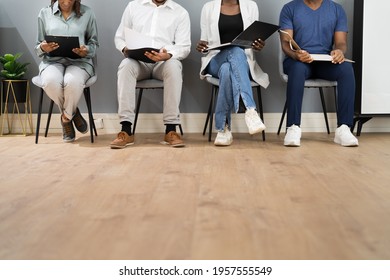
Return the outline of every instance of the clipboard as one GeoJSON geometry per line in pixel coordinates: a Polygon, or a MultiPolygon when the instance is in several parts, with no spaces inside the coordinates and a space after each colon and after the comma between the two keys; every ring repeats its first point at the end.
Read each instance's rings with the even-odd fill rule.
{"type": "Polygon", "coordinates": [[[49,35],[45,35],[45,40],[48,42],[55,42],[60,46],[57,49],[47,54],[51,57],[65,57],[75,59],[82,58],[71,50],[74,48],[80,48],[79,39],[77,36],[63,36],[49,35]]]}
{"type": "Polygon", "coordinates": [[[145,56],[145,52],[149,52],[154,51],[159,52],[160,50],[155,48],[147,47],[146,48],[132,49],[126,51],[128,58],[131,58],[140,61],[148,63],[154,63],[156,62],[152,60],[145,56]]]}
{"type": "Polygon", "coordinates": [[[216,46],[212,46],[205,50],[205,52],[211,50],[222,49],[228,46],[238,46],[244,48],[251,48],[254,41],[260,39],[263,41],[267,40],[270,36],[280,28],[278,25],[271,24],[266,22],[259,21],[255,21],[242,32],[231,42],[223,44],[216,46]]]}

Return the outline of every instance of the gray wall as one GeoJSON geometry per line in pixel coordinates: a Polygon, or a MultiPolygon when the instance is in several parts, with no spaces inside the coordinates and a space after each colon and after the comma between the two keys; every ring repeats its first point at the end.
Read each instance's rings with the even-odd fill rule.
{"type": "MultiPolygon", "coordinates": [[[[121,54],[115,49],[113,38],[123,11],[129,0],[123,0],[105,1],[101,0],[82,0],[83,3],[94,9],[97,18],[100,47],[97,52],[98,60],[97,72],[99,81],[92,88],[92,100],[94,113],[117,113],[116,85],[116,74],[117,68],[122,58],[121,54]]],[[[22,59],[31,63],[27,78],[31,78],[38,73],[38,65],[40,61],[33,51],[36,39],[37,17],[39,10],[50,3],[50,0],[0,0],[0,54],[9,53],[24,52],[22,59]]],[[[192,52],[184,62],[184,83],[181,106],[181,113],[206,113],[209,100],[210,88],[205,82],[199,79],[200,54],[194,50],[200,35],[199,19],[202,6],[209,0],[175,0],[190,12],[192,28],[192,52]]],[[[267,40],[265,49],[258,56],[258,60],[262,68],[270,75],[271,85],[263,93],[264,112],[281,112],[285,101],[285,86],[281,81],[278,74],[277,55],[279,39],[277,34],[267,40]]],[[[261,20],[277,24],[280,10],[290,0],[255,0],[259,7],[261,20]]],[[[161,112],[162,95],[147,94],[144,98],[142,107],[144,112],[161,112]]],[[[318,94],[306,94],[304,99],[303,108],[304,112],[320,112],[321,110],[318,94]]],[[[337,2],[343,5],[349,18],[350,31],[349,35],[350,51],[352,48],[353,0],[338,0],[337,2]]],[[[37,112],[38,102],[38,89],[32,85],[32,97],[33,111],[37,112]]],[[[330,93],[327,99],[329,111],[334,110],[334,101],[330,93]]],[[[85,110],[84,100],[80,107],[85,110]]]]}

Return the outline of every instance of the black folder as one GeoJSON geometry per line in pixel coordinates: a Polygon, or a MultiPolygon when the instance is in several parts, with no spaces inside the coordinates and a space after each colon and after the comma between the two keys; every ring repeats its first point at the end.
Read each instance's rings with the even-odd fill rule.
{"type": "Polygon", "coordinates": [[[140,61],[148,63],[154,63],[156,62],[152,60],[145,56],[145,52],[149,52],[154,51],[159,52],[160,50],[155,48],[147,47],[146,48],[142,48],[136,49],[127,50],[127,56],[130,58],[140,61]]]}
{"type": "Polygon", "coordinates": [[[276,25],[260,21],[254,21],[251,25],[242,32],[231,42],[227,43],[217,46],[211,46],[205,51],[218,49],[222,49],[228,46],[238,46],[244,48],[251,48],[254,41],[260,39],[263,41],[267,40],[270,36],[280,28],[278,25],[276,25]]]}
{"type": "Polygon", "coordinates": [[[45,40],[48,42],[54,42],[58,43],[59,47],[55,50],[47,54],[51,57],[66,57],[76,59],[81,57],[72,51],[73,48],[80,48],[79,39],[77,36],[61,36],[45,35],[45,40]]]}

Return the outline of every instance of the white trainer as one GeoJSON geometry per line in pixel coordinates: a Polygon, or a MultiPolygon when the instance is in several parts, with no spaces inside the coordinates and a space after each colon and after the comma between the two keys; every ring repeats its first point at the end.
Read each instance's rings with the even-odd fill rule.
{"type": "Polygon", "coordinates": [[[233,141],[233,137],[231,131],[227,128],[229,127],[224,127],[226,128],[222,131],[218,131],[215,141],[214,140],[214,145],[219,146],[227,146],[231,145],[233,141]]]}
{"type": "Polygon", "coordinates": [[[358,140],[352,133],[350,129],[347,125],[342,125],[336,129],[335,134],[334,142],[343,146],[347,147],[351,147],[358,146],[358,140]]]}
{"type": "Polygon", "coordinates": [[[295,147],[299,147],[300,145],[301,132],[301,128],[299,126],[293,125],[292,124],[287,130],[284,140],[284,145],[286,146],[295,147]]]}
{"type": "Polygon", "coordinates": [[[260,118],[258,112],[253,108],[250,109],[246,110],[245,115],[245,121],[249,131],[249,134],[253,135],[254,134],[259,133],[266,129],[266,127],[260,118]]]}

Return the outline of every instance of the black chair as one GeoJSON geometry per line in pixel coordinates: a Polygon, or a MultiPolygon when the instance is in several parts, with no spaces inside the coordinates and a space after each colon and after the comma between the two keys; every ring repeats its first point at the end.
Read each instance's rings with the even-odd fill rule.
{"type": "MultiPolygon", "coordinates": [[[[139,91],[137,99],[137,103],[135,113],[135,118],[133,126],[133,134],[135,134],[136,127],[140,108],[140,107],[144,89],[159,89],[163,90],[164,86],[163,81],[155,79],[145,79],[147,80],[143,80],[137,81],[136,87],[139,91]]],[[[181,124],[179,124],[179,127],[181,135],[183,135],[183,132],[181,124]]]]}
{"type": "MultiPolygon", "coordinates": [[[[306,79],[304,86],[306,88],[318,88],[319,90],[320,97],[323,110],[324,117],[327,129],[327,133],[330,134],[329,123],[328,121],[326,105],[324,95],[323,88],[333,88],[335,98],[336,106],[336,112],[337,110],[337,81],[332,81],[321,79],[306,79]]],[[[281,78],[283,82],[288,83],[288,75],[283,72],[283,66],[284,54],[280,45],[279,46],[279,73],[281,78]]],[[[286,100],[281,118],[278,129],[277,134],[279,136],[284,119],[285,115],[287,111],[287,100],[286,100]]]]}

